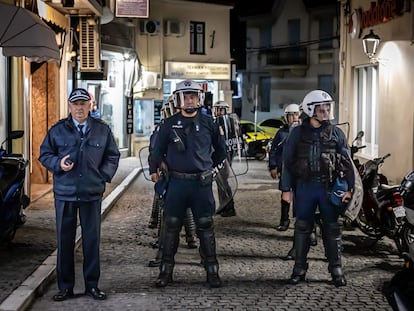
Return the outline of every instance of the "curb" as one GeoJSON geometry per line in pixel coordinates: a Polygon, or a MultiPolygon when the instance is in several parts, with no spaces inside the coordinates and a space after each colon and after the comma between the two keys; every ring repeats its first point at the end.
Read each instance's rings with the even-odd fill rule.
{"type": "MultiPolygon", "coordinates": [[[[0,304],[0,311],[24,311],[29,307],[35,298],[43,293],[49,284],[55,277],[57,249],[52,254],[48,256],[40,266],[17,288],[0,304]]],[[[103,220],[115,203],[139,174],[143,172],[143,168],[135,168],[102,202],[102,210],[101,212],[102,218],[103,220]]],[[[81,245],[81,229],[79,225],[76,232],[75,251],[81,245]]]]}

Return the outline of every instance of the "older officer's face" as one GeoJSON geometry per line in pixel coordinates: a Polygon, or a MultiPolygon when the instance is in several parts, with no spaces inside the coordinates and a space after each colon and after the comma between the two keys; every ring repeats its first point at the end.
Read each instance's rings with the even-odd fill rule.
{"type": "Polygon", "coordinates": [[[74,119],[80,123],[82,123],[87,119],[90,107],[90,101],[84,101],[80,100],[70,103],[69,104],[69,109],[71,114],[74,119]]]}

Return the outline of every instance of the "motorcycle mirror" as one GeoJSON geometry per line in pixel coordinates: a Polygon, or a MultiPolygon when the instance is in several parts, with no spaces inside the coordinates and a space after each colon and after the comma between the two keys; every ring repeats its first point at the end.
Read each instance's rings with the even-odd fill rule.
{"type": "Polygon", "coordinates": [[[356,140],[361,139],[364,135],[364,131],[360,130],[362,131],[359,131],[357,135],[356,140]]]}

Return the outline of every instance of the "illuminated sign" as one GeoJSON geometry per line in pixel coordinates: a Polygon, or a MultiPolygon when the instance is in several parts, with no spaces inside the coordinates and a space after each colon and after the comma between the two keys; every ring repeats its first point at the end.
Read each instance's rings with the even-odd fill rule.
{"type": "Polygon", "coordinates": [[[172,79],[199,79],[222,80],[230,80],[230,76],[231,72],[230,68],[230,64],[218,63],[201,63],[179,62],[174,62],[166,61],[165,66],[165,78],[172,79]]]}
{"type": "Polygon", "coordinates": [[[361,9],[356,9],[351,12],[349,19],[349,32],[352,38],[359,37],[360,35],[360,29],[368,28],[380,24],[385,23],[395,18],[401,16],[405,12],[410,12],[410,4],[408,0],[382,0],[384,1],[371,2],[371,6],[368,10],[364,11],[361,9]]]}
{"type": "Polygon", "coordinates": [[[144,18],[148,18],[149,14],[149,0],[116,0],[116,17],[125,17],[144,18]]]}

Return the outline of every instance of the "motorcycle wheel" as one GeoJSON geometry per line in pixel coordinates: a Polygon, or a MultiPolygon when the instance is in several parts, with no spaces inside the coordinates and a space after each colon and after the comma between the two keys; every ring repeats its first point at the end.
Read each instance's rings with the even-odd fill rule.
{"type": "Polygon", "coordinates": [[[414,225],[408,222],[405,222],[401,229],[399,236],[399,241],[401,249],[400,248],[400,253],[408,253],[409,251],[409,245],[412,245],[414,242],[414,225]]]}
{"type": "Polygon", "coordinates": [[[376,226],[366,222],[364,214],[362,207],[357,217],[355,220],[358,227],[363,233],[371,237],[373,237],[379,239],[385,235],[384,233],[379,226],[376,226]]]}

